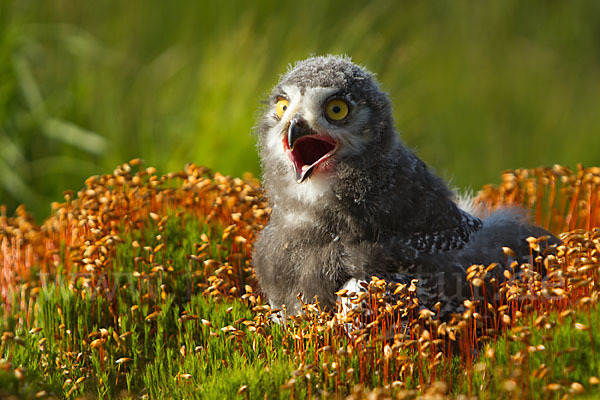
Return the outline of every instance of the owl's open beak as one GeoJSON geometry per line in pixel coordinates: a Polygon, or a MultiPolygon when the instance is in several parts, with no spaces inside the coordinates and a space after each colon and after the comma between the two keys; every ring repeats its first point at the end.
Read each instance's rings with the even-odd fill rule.
{"type": "Polygon", "coordinates": [[[320,166],[324,163],[334,154],[338,147],[338,143],[333,139],[316,133],[301,116],[294,116],[290,122],[287,134],[283,140],[284,149],[294,168],[296,176],[297,183],[302,183],[320,166]]]}

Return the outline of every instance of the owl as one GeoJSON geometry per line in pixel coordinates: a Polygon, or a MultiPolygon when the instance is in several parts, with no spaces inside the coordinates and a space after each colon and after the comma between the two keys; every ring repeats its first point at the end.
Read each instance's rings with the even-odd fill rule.
{"type": "Polygon", "coordinates": [[[253,253],[253,263],[261,290],[274,308],[286,307],[288,314],[301,312],[301,302],[317,301],[326,308],[334,309],[338,299],[336,292],[344,288],[361,290],[360,282],[369,281],[373,275],[391,282],[406,283],[416,279],[420,305],[430,308],[439,301],[443,304],[441,314],[458,312],[467,295],[466,269],[473,264],[506,264],[507,258],[502,249],[504,245],[514,250],[516,258],[529,259],[529,247],[525,237],[549,235],[546,231],[529,223],[524,212],[517,208],[504,208],[485,216],[458,203],[456,193],[404,144],[394,126],[391,101],[372,74],[346,57],[320,56],[298,62],[285,73],[272,91],[255,129],[263,172],[263,186],[272,211],[269,221],[257,239],[253,253]]]}

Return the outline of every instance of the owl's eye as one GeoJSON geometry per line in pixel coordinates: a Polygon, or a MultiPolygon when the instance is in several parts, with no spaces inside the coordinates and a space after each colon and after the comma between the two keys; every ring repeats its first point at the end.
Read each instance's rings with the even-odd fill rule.
{"type": "Polygon", "coordinates": [[[276,113],[279,119],[280,118],[281,118],[287,109],[289,104],[289,102],[286,98],[279,97],[277,100],[275,108],[276,108],[276,113]]]}
{"type": "Polygon", "coordinates": [[[344,101],[340,99],[332,99],[326,106],[326,113],[329,119],[335,121],[339,121],[343,119],[348,115],[349,109],[348,104],[344,101]]]}

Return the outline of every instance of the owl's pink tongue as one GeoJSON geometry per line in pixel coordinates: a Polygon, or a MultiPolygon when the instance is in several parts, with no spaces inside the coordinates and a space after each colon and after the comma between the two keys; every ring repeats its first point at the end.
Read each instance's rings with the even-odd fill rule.
{"type": "Polygon", "coordinates": [[[296,175],[297,182],[301,183],[309,177],[319,165],[326,161],[334,153],[337,148],[337,143],[332,139],[315,135],[304,136],[295,141],[293,148],[291,150],[285,138],[284,144],[288,158],[292,161],[296,175]]]}

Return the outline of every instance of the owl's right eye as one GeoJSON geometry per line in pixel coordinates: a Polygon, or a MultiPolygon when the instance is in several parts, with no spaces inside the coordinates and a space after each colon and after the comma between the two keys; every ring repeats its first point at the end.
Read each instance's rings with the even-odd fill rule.
{"type": "Polygon", "coordinates": [[[278,118],[282,118],[283,115],[287,109],[289,104],[288,100],[280,96],[277,100],[275,108],[276,108],[276,113],[278,117],[278,118]]]}

